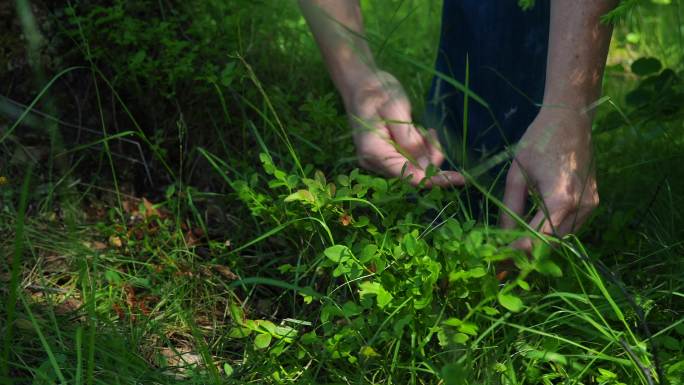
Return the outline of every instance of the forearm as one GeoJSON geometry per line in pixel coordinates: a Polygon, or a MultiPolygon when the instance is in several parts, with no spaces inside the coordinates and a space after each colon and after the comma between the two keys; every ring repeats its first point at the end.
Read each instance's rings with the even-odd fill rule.
{"type": "Polygon", "coordinates": [[[346,103],[351,99],[351,94],[361,79],[372,74],[375,66],[370,48],[363,37],[363,23],[360,6],[358,0],[299,0],[299,4],[316,40],[332,79],[346,103]]]}
{"type": "Polygon", "coordinates": [[[616,0],[553,0],[551,6],[551,21],[544,104],[550,108],[570,108],[581,112],[600,97],[602,79],[612,31],[612,26],[600,22],[601,17],[616,5],[616,0]]]}

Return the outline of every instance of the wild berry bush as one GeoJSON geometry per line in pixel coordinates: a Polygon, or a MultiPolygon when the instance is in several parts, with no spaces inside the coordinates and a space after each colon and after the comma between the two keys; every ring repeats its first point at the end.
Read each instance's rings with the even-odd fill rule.
{"type": "MultiPolygon", "coordinates": [[[[248,339],[257,351],[267,350],[266,362],[274,365],[297,357],[296,363],[277,372],[278,378],[301,375],[293,368],[307,360],[319,361],[318,382],[334,381],[361,368],[356,381],[371,377],[408,381],[417,376],[430,383],[437,375],[450,384],[461,384],[462,377],[486,382],[501,381],[512,373],[524,373],[529,380],[581,378],[591,355],[606,379],[603,384],[618,384],[619,373],[632,365],[626,360],[610,361],[617,346],[610,347],[613,333],[628,333],[631,344],[641,343],[625,322],[639,322],[634,314],[626,315],[618,308],[611,308],[610,300],[625,306],[625,296],[607,286],[586,255],[572,256],[540,245],[530,258],[508,246],[519,234],[502,232],[472,221],[463,196],[457,191],[416,189],[401,179],[388,179],[366,175],[357,170],[330,178],[310,165],[303,168],[278,166],[269,152],[259,155],[266,175],[258,171],[245,179],[231,178],[227,167],[219,158],[203,153],[235,191],[235,196],[249,208],[254,219],[268,230],[219,258],[227,260],[250,291],[251,285],[275,286],[281,292],[277,297],[287,303],[275,318],[250,319],[249,314],[236,310],[231,336],[248,339]],[[239,255],[266,254],[273,255],[265,268],[244,270],[239,255]],[[517,273],[506,280],[497,280],[497,266],[504,260],[514,260],[517,273]],[[560,317],[557,330],[541,331],[532,326],[560,317]],[[574,281],[583,282],[591,301],[572,293],[574,281]],[[590,335],[599,339],[590,344],[568,344],[574,334],[582,342],[590,335]],[[566,283],[550,291],[550,280],[558,280],[563,276],[566,283]],[[603,313],[586,314],[592,307],[603,313]],[[277,326],[277,320],[292,320],[277,326]]],[[[636,353],[640,359],[649,360],[645,350],[636,353]]]]}

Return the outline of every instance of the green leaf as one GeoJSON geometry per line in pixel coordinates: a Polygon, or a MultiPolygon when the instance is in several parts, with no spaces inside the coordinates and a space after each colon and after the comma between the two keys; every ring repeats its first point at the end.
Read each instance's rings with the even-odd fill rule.
{"type": "Polygon", "coordinates": [[[460,223],[456,219],[451,218],[446,221],[446,223],[439,228],[438,233],[446,240],[456,241],[461,239],[463,235],[463,230],[460,223]]]}
{"type": "Polygon", "coordinates": [[[291,194],[284,199],[285,202],[301,201],[307,203],[312,204],[315,202],[315,198],[312,193],[308,190],[301,189],[291,194]]]}
{"type": "Polygon", "coordinates": [[[359,314],[363,311],[363,308],[351,301],[347,301],[342,307],[342,313],[346,318],[350,318],[359,314]]]}
{"type": "Polygon", "coordinates": [[[626,35],[626,39],[629,43],[633,44],[637,44],[639,43],[641,39],[641,35],[639,33],[631,32],[626,35]]]}
{"type": "Polygon", "coordinates": [[[369,295],[375,295],[378,307],[382,309],[390,303],[393,298],[392,294],[385,290],[380,283],[367,281],[359,285],[359,293],[362,299],[363,298],[369,295]]]}
{"type": "Polygon", "coordinates": [[[662,344],[665,348],[666,349],[674,351],[679,351],[680,347],[680,344],[678,340],[672,337],[665,335],[660,338],[662,343],[662,344]]]}
{"type": "Polygon", "coordinates": [[[393,326],[393,331],[398,335],[401,333],[404,328],[405,327],[410,324],[410,323],[413,319],[413,315],[411,314],[407,314],[407,315],[398,320],[393,326]]]}
{"type": "Polygon", "coordinates": [[[658,59],[650,57],[644,57],[638,59],[632,63],[631,68],[633,73],[639,76],[645,76],[657,73],[662,69],[662,64],[658,59]]]}
{"type": "MultiPolygon", "coordinates": [[[[548,275],[554,277],[562,277],[563,273],[561,268],[551,260],[546,258],[538,261],[535,265],[535,269],[540,273],[544,275],[548,275]]],[[[529,289],[524,289],[527,290],[529,289]]]]}
{"type": "Polygon", "coordinates": [[[297,334],[297,330],[291,327],[287,326],[276,326],[274,332],[274,334],[280,337],[287,337],[291,338],[296,336],[297,334]]]}
{"type": "Polygon", "coordinates": [[[464,344],[468,341],[469,337],[467,334],[461,333],[457,333],[452,336],[452,341],[457,344],[464,344]]]}
{"type": "Polygon", "coordinates": [[[233,373],[234,371],[231,365],[227,363],[224,363],[223,370],[224,368],[224,373],[226,377],[230,377],[233,373]]]}
{"type": "Polygon", "coordinates": [[[272,159],[269,154],[264,153],[260,153],[259,156],[263,166],[265,172],[272,175],[275,171],[276,169],[272,159]]]}
{"type": "Polygon", "coordinates": [[[255,320],[255,323],[264,330],[271,334],[275,334],[276,326],[273,322],[266,320],[255,320]]]}
{"type": "Polygon", "coordinates": [[[363,357],[368,358],[381,356],[370,346],[366,345],[361,348],[360,353],[363,357]]]}
{"type": "Polygon", "coordinates": [[[348,187],[350,184],[350,178],[346,175],[338,175],[337,179],[338,183],[342,186],[348,187]]]}
{"type": "Polygon", "coordinates": [[[411,234],[409,233],[404,235],[402,243],[403,246],[408,255],[412,256],[416,256],[417,246],[417,241],[415,237],[411,234]]]}
{"type": "Polygon", "coordinates": [[[105,279],[111,284],[119,285],[122,281],[120,274],[117,271],[109,269],[105,272],[105,279]]]}
{"type": "Polygon", "coordinates": [[[264,334],[260,334],[255,337],[254,341],[254,345],[256,349],[264,349],[268,347],[270,345],[272,338],[271,334],[265,333],[264,334]]]}
{"type": "Polygon", "coordinates": [[[310,345],[314,344],[319,341],[319,339],[315,332],[311,331],[313,332],[308,332],[302,335],[300,339],[299,340],[302,344],[306,345],[310,345]]]}
{"type": "Polygon", "coordinates": [[[228,337],[238,339],[248,337],[252,332],[253,331],[249,328],[243,327],[232,327],[228,332],[228,337]]]}
{"type": "Polygon", "coordinates": [[[362,249],[360,257],[360,261],[363,263],[370,261],[375,255],[378,249],[377,245],[373,244],[368,244],[362,249]]]}
{"type": "Polygon", "coordinates": [[[486,275],[486,270],[481,267],[477,267],[466,271],[464,270],[455,270],[450,272],[448,278],[450,282],[454,282],[460,280],[467,281],[473,278],[480,278],[486,275]]]}
{"type": "Polygon", "coordinates": [[[458,327],[459,332],[469,335],[473,335],[471,336],[477,335],[478,330],[478,326],[476,324],[470,323],[464,323],[458,327]]]}
{"type": "Polygon", "coordinates": [[[524,10],[528,10],[534,7],[535,3],[535,0],[519,0],[518,3],[519,6],[524,10]]]}
{"type": "Polygon", "coordinates": [[[480,309],[487,315],[492,316],[498,315],[500,312],[496,309],[492,307],[488,306],[484,306],[480,309]]]}
{"type": "Polygon", "coordinates": [[[437,336],[439,345],[442,347],[447,347],[449,344],[448,337],[444,329],[440,328],[437,331],[437,336]]]}
{"type": "Polygon", "coordinates": [[[522,300],[516,296],[511,294],[507,294],[499,293],[498,298],[499,303],[505,308],[513,312],[517,312],[521,311],[524,306],[522,300]]]}
{"type": "Polygon", "coordinates": [[[341,245],[334,245],[329,247],[324,250],[324,255],[329,259],[334,262],[338,263],[349,259],[351,255],[351,252],[347,246],[341,245]]]}
{"type": "Polygon", "coordinates": [[[684,323],[680,323],[676,325],[674,329],[679,335],[684,336],[684,323]]]}
{"type": "Polygon", "coordinates": [[[602,368],[598,368],[599,372],[599,377],[596,379],[601,382],[606,382],[610,381],[615,380],[618,378],[617,374],[611,371],[602,368]]]}
{"type": "Polygon", "coordinates": [[[458,327],[462,325],[463,323],[460,319],[456,318],[450,318],[442,322],[445,325],[454,327],[458,327]]]}
{"type": "Polygon", "coordinates": [[[480,278],[486,275],[487,272],[486,271],[483,267],[477,267],[468,271],[470,277],[475,278],[480,278]]]}
{"type": "Polygon", "coordinates": [[[245,315],[243,309],[235,303],[231,302],[229,306],[229,308],[232,320],[239,325],[243,325],[245,321],[245,315]]]}

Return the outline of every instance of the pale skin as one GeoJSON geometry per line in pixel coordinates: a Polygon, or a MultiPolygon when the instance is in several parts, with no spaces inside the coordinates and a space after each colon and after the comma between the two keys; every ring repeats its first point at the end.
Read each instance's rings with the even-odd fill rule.
{"type": "MultiPolygon", "coordinates": [[[[599,202],[591,140],[592,106],[600,96],[602,79],[612,28],[600,22],[600,17],[617,5],[615,0],[551,0],[551,13],[547,73],[543,105],[537,117],[526,130],[515,151],[515,155],[507,175],[501,226],[512,230],[525,215],[528,198],[532,193],[541,198],[542,205],[529,222],[530,226],[548,235],[563,236],[576,230],[585,222],[599,202]]],[[[300,0],[300,6],[319,46],[332,79],[342,98],[354,132],[354,140],[361,166],[387,176],[411,175],[410,182],[416,185],[425,178],[427,165],[439,166],[444,158],[433,130],[421,131],[412,122],[410,103],[398,81],[391,75],[377,68],[370,49],[363,37],[363,22],[358,0],[300,0]]],[[[463,176],[455,171],[444,171],[426,181],[426,185],[456,186],[465,184],[463,176]]],[[[516,246],[525,249],[531,248],[531,240],[521,240],[516,246]]]]}

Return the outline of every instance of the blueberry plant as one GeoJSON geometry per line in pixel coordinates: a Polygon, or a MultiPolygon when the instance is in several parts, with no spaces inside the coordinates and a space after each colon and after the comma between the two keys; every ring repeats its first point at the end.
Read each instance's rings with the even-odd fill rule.
{"type": "MultiPolygon", "coordinates": [[[[248,320],[245,314],[236,309],[237,325],[232,335],[251,339],[257,349],[271,348],[270,353],[278,355],[297,346],[301,359],[316,352],[343,365],[361,365],[367,368],[382,365],[381,355],[392,363],[391,371],[401,371],[419,362],[426,363],[426,372],[436,374],[443,370],[465,370],[464,358],[472,357],[481,341],[494,332],[496,323],[527,307],[518,293],[532,289],[527,279],[532,274],[557,278],[563,274],[546,247],[539,247],[531,258],[507,246],[519,235],[476,224],[468,215],[457,191],[415,188],[400,178],[388,179],[364,174],[357,169],[331,178],[310,166],[290,172],[276,165],[271,155],[263,151],[260,157],[265,174],[257,172],[242,181],[227,179],[238,197],[259,223],[274,229],[229,253],[228,260],[274,237],[291,241],[261,277],[243,277],[243,282],[281,286],[297,293],[292,306],[307,327],[279,327],[269,320],[248,320]],[[517,274],[506,282],[496,278],[497,266],[504,260],[515,261],[517,274]]],[[[220,173],[226,170],[221,160],[204,151],[205,156],[220,173]]]]}

